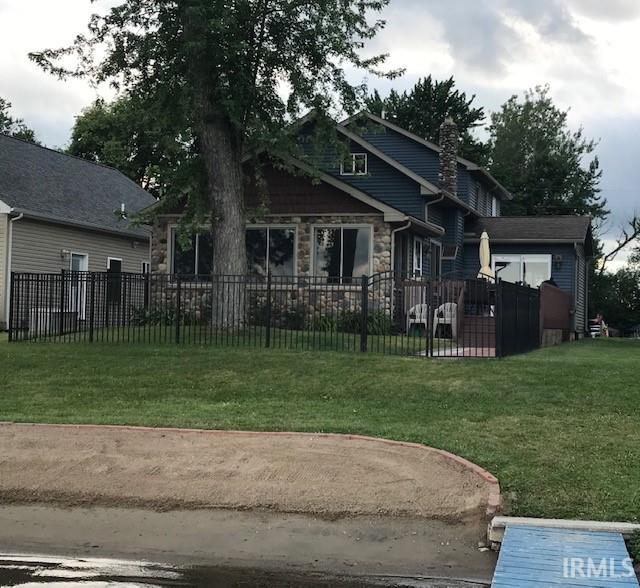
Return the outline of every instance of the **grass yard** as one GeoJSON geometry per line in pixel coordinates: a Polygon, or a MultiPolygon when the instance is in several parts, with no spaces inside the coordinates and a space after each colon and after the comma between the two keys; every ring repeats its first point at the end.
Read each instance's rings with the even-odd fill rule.
{"type": "Polygon", "coordinates": [[[234,429],[348,432],[420,442],[452,451],[480,464],[498,476],[504,493],[511,496],[511,513],[518,515],[640,521],[640,342],[614,339],[575,343],[501,360],[434,360],[357,354],[134,344],[0,344],[0,420],[17,421],[132,424],[234,429]]]}

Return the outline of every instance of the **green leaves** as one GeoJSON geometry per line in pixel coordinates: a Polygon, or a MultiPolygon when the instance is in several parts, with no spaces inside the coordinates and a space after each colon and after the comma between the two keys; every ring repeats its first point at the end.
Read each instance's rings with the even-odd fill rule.
{"type": "Polygon", "coordinates": [[[597,157],[591,157],[596,146],[595,142],[585,138],[583,130],[570,131],[567,121],[567,112],[556,107],[549,94],[549,89],[547,85],[526,92],[523,101],[513,95],[491,119],[490,134],[491,159],[489,171],[514,194],[514,201],[504,203],[503,214],[510,215],[571,214],[587,214],[603,219],[608,213],[606,202],[599,194],[599,181],[602,174],[597,157]]]}
{"type": "Polygon", "coordinates": [[[472,129],[482,125],[485,119],[484,108],[472,106],[476,95],[468,97],[466,93],[456,89],[453,77],[443,81],[438,81],[429,76],[418,81],[413,88],[400,94],[393,89],[384,100],[376,90],[367,99],[367,107],[373,114],[380,115],[384,109],[388,119],[401,127],[430,141],[438,144],[440,124],[449,116],[453,118],[458,126],[461,136],[460,155],[478,164],[483,164],[487,156],[487,147],[471,134],[472,129]]]}
{"type": "Polygon", "coordinates": [[[0,97],[0,133],[5,134],[20,139],[34,143],[39,144],[35,136],[35,132],[26,125],[22,119],[13,117],[8,113],[11,107],[11,103],[0,97]]]}

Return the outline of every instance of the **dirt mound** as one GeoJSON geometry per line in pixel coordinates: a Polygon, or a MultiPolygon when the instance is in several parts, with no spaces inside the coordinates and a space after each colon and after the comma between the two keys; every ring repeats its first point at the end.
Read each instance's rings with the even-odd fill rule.
{"type": "Polygon", "coordinates": [[[159,509],[182,508],[271,509],[283,512],[312,514],[330,517],[350,515],[398,515],[455,521],[482,518],[496,502],[498,487],[495,479],[472,464],[443,452],[422,446],[353,436],[282,433],[257,433],[88,426],[0,424],[0,498],[5,502],[42,502],[75,505],[131,505],[159,509]]]}

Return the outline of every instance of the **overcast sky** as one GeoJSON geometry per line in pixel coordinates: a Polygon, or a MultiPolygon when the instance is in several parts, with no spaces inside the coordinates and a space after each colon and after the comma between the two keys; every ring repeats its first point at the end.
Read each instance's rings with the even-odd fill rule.
{"type": "MultiPolygon", "coordinates": [[[[626,218],[640,208],[637,177],[640,154],[640,71],[637,61],[640,51],[640,0],[392,0],[384,14],[388,26],[370,46],[370,50],[389,52],[389,66],[406,68],[406,76],[393,82],[370,79],[369,84],[384,93],[392,86],[401,89],[409,88],[419,77],[431,74],[439,80],[454,75],[460,89],[477,94],[477,103],[493,111],[513,94],[522,94],[525,89],[549,82],[553,97],[560,106],[571,109],[570,120],[572,127],[583,126],[587,136],[601,140],[597,150],[604,172],[602,188],[612,210],[607,236],[611,238],[626,218]]],[[[96,97],[96,91],[81,81],[61,82],[40,71],[27,58],[28,51],[67,44],[77,33],[85,31],[89,15],[97,7],[86,0],[0,0],[0,95],[13,103],[13,112],[26,120],[45,144],[56,147],[67,145],[74,116],[96,97]]]]}

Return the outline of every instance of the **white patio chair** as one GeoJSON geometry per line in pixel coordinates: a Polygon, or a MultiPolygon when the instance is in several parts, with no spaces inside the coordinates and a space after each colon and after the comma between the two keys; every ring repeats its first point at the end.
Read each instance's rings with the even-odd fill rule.
{"type": "Polygon", "coordinates": [[[429,311],[429,304],[417,304],[410,309],[407,314],[407,327],[406,332],[409,333],[412,325],[419,324],[424,325],[425,331],[428,329],[429,311]]]}
{"type": "Polygon", "coordinates": [[[452,338],[453,340],[457,340],[457,304],[452,302],[448,302],[441,305],[434,311],[433,322],[433,333],[434,339],[437,335],[437,330],[440,325],[450,325],[452,338]]]}

